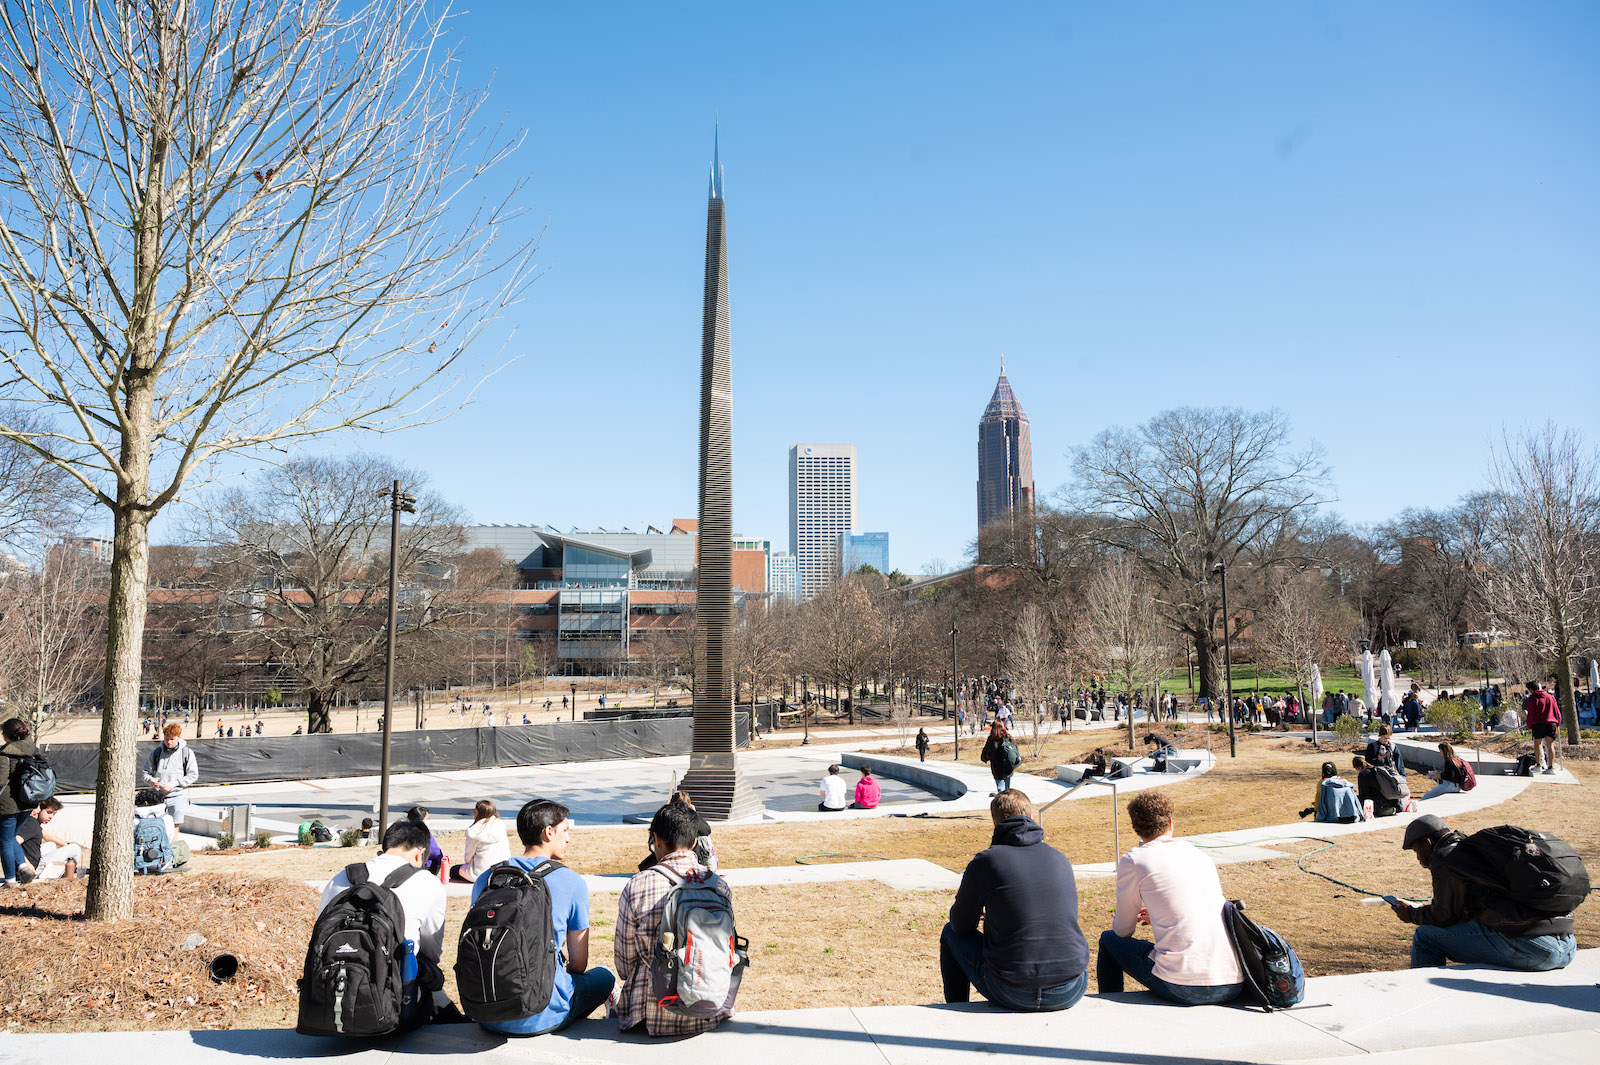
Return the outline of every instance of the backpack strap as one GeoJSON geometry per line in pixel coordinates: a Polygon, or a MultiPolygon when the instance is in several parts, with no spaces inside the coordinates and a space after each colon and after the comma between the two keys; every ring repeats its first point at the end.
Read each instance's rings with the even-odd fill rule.
{"type": "Polygon", "coordinates": [[[680,874],[666,866],[664,863],[659,862],[650,868],[661,873],[668,878],[670,884],[675,887],[683,885],[687,883],[686,879],[680,874]]]}
{"type": "Polygon", "coordinates": [[[370,878],[369,871],[364,863],[354,863],[343,869],[351,887],[358,887],[368,882],[370,878]]]}
{"type": "MultiPolygon", "coordinates": [[[[416,874],[422,872],[420,868],[407,864],[403,864],[387,876],[382,882],[381,886],[392,891],[400,886],[416,874]]],[[[364,872],[366,868],[363,864],[362,868],[364,872]]]]}

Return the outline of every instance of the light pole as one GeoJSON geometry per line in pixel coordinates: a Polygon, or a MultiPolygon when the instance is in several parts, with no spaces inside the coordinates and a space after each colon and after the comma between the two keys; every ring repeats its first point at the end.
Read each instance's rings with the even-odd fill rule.
{"type": "Polygon", "coordinates": [[[389,498],[391,513],[391,534],[388,588],[384,709],[378,830],[380,838],[387,828],[388,822],[394,676],[395,631],[397,612],[398,559],[399,543],[399,517],[402,512],[415,514],[417,510],[415,497],[402,492],[400,481],[396,479],[389,488],[380,491],[377,496],[389,498]]]}
{"type": "Polygon", "coordinates": [[[802,674],[803,693],[802,700],[802,718],[804,733],[802,745],[809,745],[809,724],[810,708],[809,679],[808,675],[802,674]]]}
{"type": "Polygon", "coordinates": [[[570,683],[572,703],[571,712],[571,720],[575,723],[576,715],[576,708],[577,698],[576,694],[577,688],[575,681],[570,683]]]}
{"type": "MultiPolygon", "coordinates": [[[[953,620],[949,635],[951,639],[952,669],[952,680],[958,679],[957,654],[957,641],[958,629],[953,620]]],[[[953,760],[959,760],[959,738],[960,734],[959,711],[960,701],[958,697],[957,702],[957,712],[952,718],[954,740],[953,749],[953,760]]]]}
{"type": "Polygon", "coordinates": [[[1226,564],[1218,561],[1211,572],[1221,575],[1225,660],[1226,714],[1230,744],[1230,757],[1236,757],[1236,741],[1232,687],[1231,680],[1231,650],[1230,621],[1227,597],[1227,579],[1226,564]]]}

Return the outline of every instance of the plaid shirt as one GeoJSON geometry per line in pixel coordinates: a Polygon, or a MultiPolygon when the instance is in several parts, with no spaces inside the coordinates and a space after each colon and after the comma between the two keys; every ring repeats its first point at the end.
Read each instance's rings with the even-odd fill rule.
{"type": "MultiPolygon", "coordinates": [[[[648,869],[633,876],[621,894],[614,943],[614,961],[620,988],[619,1021],[621,1030],[627,1030],[643,1022],[649,1034],[655,1036],[683,1036],[709,1030],[732,1012],[709,1019],[682,1017],[657,1006],[651,989],[652,958],[664,902],[671,885],[667,877],[648,869]]],[[[698,868],[691,849],[669,853],[662,863],[681,875],[687,876],[698,868]]],[[[731,891],[724,881],[717,888],[731,901],[731,891]]]]}

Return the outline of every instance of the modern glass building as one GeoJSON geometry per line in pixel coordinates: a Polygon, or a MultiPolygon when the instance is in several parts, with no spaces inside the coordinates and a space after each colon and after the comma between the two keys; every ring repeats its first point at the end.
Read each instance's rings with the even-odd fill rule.
{"type": "Polygon", "coordinates": [[[856,534],[847,532],[840,535],[841,573],[852,574],[868,564],[882,574],[890,573],[889,560],[889,534],[885,532],[871,532],[856,534]]]}
{"type": "Polygon", "coordinates": [[[800,579],[795,557],[786,552],[772,554],[770,559],[768,588],[775,597],[785,597],[794,602],[798,602],[801,597],[800,579]]]}

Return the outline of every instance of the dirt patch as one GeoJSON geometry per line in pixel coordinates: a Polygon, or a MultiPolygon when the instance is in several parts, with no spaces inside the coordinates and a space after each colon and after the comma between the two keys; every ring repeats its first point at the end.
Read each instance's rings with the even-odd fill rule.
{"type": "Polygon", "coordinates": [[[299,883],[275,877],[180,875],[135,880],[135,918],[109,925],[82,920],[85,888],[83,880],[38,882],[6,894],[0,907],[0,1016],[11,1029],[46,1031],[279,1027],[293,1024],[295,988],[317,903],[316,894],[299,883]],[[209,961],[226,952],[240,959],[239,973],[221,985],[208,978],[209,961]],[[180,946],[194,932],[206,937],[203,945],[187,951],[180,946]]]}

